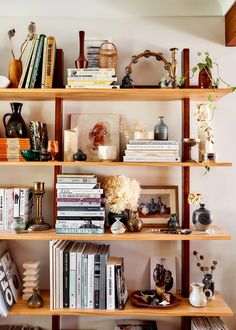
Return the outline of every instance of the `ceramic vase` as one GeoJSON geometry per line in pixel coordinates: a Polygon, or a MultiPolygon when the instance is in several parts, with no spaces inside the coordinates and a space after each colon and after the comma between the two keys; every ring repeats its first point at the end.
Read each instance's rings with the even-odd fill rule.
{"type": "Polygon", "coordinates": [[[87,68],[88,66],[88,62],[85,56],[84,51],[84,44],[85,32],[83,31],[79,31],[79,48],[80,46],[79,56],[75,63],[76,68],[87,68]]]}
{"type": "Polygon", "coordinates": [[[26,225],[24,219],[21,217],[13,217],[13,221],[11,225],[11,229],[16,233],[20,233],[21,232],[25,229],[26,225]]]}
{"type": "Polygon", "coordinates": [[[159,116],[158,119],[158,123],[154,128],[154,139],[157,140],[168,140],[168,128],[166,124],[164,123],[163,116],[159,116]]]}
{"type": "Polygon", "coordinates": [[[26,138],[27,136],[27,128],[24,120],[21,115],[22,103],[14,102],[10,103],[10,104],[12,111],[12,113],[6,113],[3,117],[3,122],[5,129],[5,133],[7,138],[26,138]],[[5,119],[9,116],[10,117],[8,121],[5,119]]]}
{"type": "Polygon", "coordinates": [[[11,59],[9,63],[9,73],[10,87],[13,88],[17,88],[19,84],[22,73],[22,61],[20,60],[15,60],[11,59]]]}
{"type": "Polygon", "coordinates": [[[193,212],[192,221],[198,231],[205,231],[209,227],[213,220],[213,216],[211,212],[205,208],[205,204],[200,204],[200,208],[198,209],[193,212]]]}
{"type": "Polygon", "coordinates": [[[204,277],[202,281],[204,285],[204,286],[203,290],[208,300],[212,300],[214,297],[214,293],[215,291],[214,286],[214,282],[212,278],[212,274],[204,274],[204,277]]]}
{"type": "Polygon", "coordinates": [[[113,212],[109,212],[108,215],[109,226],[111,227],[114,222],[115,222],[117,218],[126,226],[127,226],[128,217],[128,213],[124,210],[125,211],[122,211],[118,213],[113,212]]]}
{"type": "Polygon", "coordinates": [[[211,71],[208,67],[204,66],[200,71],[199,73],[198,80],[198,84],[200,88],[211,88],[212,86],[212,76],[211,71]]]}
{"type": "Polygon", "coordinates": [[[143,223],[142,219],[138,216],[138,212],[136,211],[131,211],[130,213],[129,211],[129,216],[127,222],[127,228],[129,232],[137,232],[141,231],[143,224],[143,223]]]}
{"type": "Polygon", "coordinates": [[[207,299],[205,294],[203,291],[204,284],[200,282],[194,282],[192,283],[191,284],[192,290],[189,297],[189,301],[192,306],[197,307],[201,307],[206,306],[207,302],[207,299]]]}
{"type": "Polygon", "coordinates": [[[126,227],[120,220],[120,218],[115,218],[115,222],[111,225],[110,229],[113,234],[122,234],[126,231],[126,227]]]}

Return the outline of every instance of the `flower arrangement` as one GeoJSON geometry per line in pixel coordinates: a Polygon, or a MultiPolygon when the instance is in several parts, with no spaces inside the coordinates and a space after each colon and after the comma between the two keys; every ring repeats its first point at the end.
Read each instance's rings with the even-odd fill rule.
{"type": "Polygon", "coordinates": [[[193,255],[194,255],[197,261],[197,267],[199,267],[200,271],[204,273],[205,274],[211,274],[212,275],[214,270],[215,270],[218,263],[218,262],[214,260],[212,261],[212,265],[210,267],[203,265],[203,263],[204,259],[205,259],[203,255],[198,255],[198,252],[197,251],[193,251],[193,255]],[[210,273],[209,272],[210,270],[210,273]]]}
{"type": "Polygon", "coordinates": [[[188,203],[190,204],[197,203],[201,204],[200,203],[202,199],[202,194],[200,193],[189,193],[188,196],[188,203]]]}
{"type": "MultiPolygon", "coordinates": [[[[34,22],[30,22],[29,26],[28,27],[28,33],[25,39],[20,48],[20,53],[19,60],[21,60],[24,53],[26,49],[29,42],[30,41],[32,40],[35,34],[36,30],[36,26],[34,22]]],[[[12,39],[15,35],[15,29],[12,29],[8,31],[8,35],[10,43],[10,48],[11,54],[14,60],[16,60],[15,54],[13,50],[12,39]]]]}
{"type": "Polygon", "coordinates": [[[137,209],[138,200],[140,195],[140,185],[135,179],[131,179],[123,175],[113,175],[115,176],[110,176],[104,179],[101,185],[104,190],[105,196],[105,204],[110,207],[111,212],[118,213],[122,212],[126,209],[134,211],[137,209]]]}

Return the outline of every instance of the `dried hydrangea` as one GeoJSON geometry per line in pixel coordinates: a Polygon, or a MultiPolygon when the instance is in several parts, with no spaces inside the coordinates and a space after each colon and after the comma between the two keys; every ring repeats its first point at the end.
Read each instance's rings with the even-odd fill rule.
{"type": "Polygon", "coordinates": [[[212,115],[209,115],[213,112],[211,112],[212,108],[209,104],[199,104],[196,109],[194,113],[194,115],[196,118],[200,131],[204,132],[206,135],[207,140],[211,142],[211,143],[215,143],[214,142],[213,130],[211,126],[212,115]]]}
{"type": "Polygon", "coordinates": [[[202,194],[200,193],[189,193],[188,196],[188,203],[191,204],[196,203],[200,203],[202,199],[202,194]]]}
{"type": "Polygon", "coordinates": [[[115,213],[119,213],[127,209],[132,210],[136,210],[138,201],[140,194],[140,186],[138,182],[134,179],[130,179],[123,175],[113,175],[115,176],[110,176],[104,179],[102,183],[102,186],[104,190],[105,196],[105,204],[109,207],[111,211],[115,213]]]}

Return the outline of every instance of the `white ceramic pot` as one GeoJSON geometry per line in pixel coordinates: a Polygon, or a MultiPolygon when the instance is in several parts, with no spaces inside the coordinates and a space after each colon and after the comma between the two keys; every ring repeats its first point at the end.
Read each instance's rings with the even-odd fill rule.
{"type": "Polygon", "coordinates": [[[207,302],[207,299],[205,294],[203,291],[204,284],[200,282],[195,282],[191,283],[192,290],[189,297],[190,304],[195,307],[201,307],[206,306],[207,302]]]}

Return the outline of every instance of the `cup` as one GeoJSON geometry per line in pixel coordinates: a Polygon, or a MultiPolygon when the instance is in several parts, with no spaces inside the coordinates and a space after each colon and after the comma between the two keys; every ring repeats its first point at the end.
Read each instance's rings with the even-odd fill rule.
{"type": "Polygon", "coordinates": [[[99,146],[98,149],[98,159],[101,161],[115,161],[117,158],[117,146],[99,146]]]}

